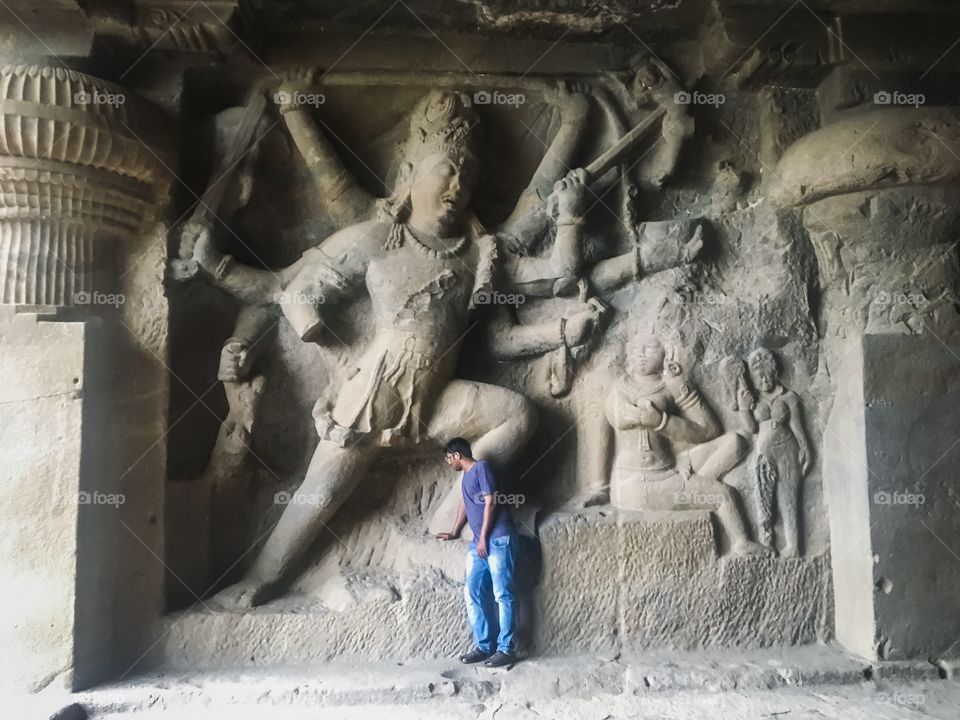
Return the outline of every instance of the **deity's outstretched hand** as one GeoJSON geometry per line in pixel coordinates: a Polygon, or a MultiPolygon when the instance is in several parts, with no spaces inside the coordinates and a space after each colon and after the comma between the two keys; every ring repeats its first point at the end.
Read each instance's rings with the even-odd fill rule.
{"type": "Polygon", "coordinates": [[[549,88],[544,92],[544,99],[559,110],[562,123],[567,124],[585,122],[590,109],[589,86],[585,83],[565,81],[560,81],[555,87],[549,88]]]}
{"type": "Polygon", "coordinates": [[[297,104],[296,99],[298,94],[304,92],[316,84],[316,68],[300,67],[285,70],[280,73],[281,81],[274,96],[275,102],[280,106],[281,112],[287,110],[295,108],[297,104]]]}
{"type": "Polygon", "coordinates": [[[191,252],[190,258],[203,270],[210,275],[215,274],[224,257],[216,248],[212,236],[211,228],[207,225],[189,223],[185,226],[181,244],[181,257],[186,252],[191,252]]]}
{"type": "Polygon", "coordinates": [[[584,346],[595,334],[609,311],[609,307],[596,298],[588,298],[589,287],[585,281],[581,281],[579,285],[580,290],[579,299],[581,309],[565,317],[564,326],[564,341],[568,348],[575,348],[584,346]]]}

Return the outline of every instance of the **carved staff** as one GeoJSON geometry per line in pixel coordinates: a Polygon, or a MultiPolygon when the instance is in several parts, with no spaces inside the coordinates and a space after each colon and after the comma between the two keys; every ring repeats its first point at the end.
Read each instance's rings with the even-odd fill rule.
{"type": "Polygon", "coordinates": [[[229,145],[229,152],[218,165],[216,170],[223,174],[206,190],[192,216],[190,222],[211,222],[215,207],[219,208],[228,183],[223,181],[235,170],[244,154],[249,150],[256,128],[265,110],[266,98],[257,92],[246,106],[229,145]]]}

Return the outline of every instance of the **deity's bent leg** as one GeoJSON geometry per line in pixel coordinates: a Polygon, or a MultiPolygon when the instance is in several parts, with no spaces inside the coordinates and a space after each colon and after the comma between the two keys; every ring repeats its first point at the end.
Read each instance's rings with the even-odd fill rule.
{"type": "Polygon", "coordinates": [[[730,537],[733,552],[738,555],[757,554],[768,554],[768,550],[764,546],[749,539],[746,527],[733,489],[721,482],[695,474],[688,477],[683,486],[682,499],[672,509],[695,509],[700,507],[714,511],[721,525],[730,537]]]}
{"type": "Polygon", "coordinates": [[[216,600],[227,607],[250,607],[264,602],[273,596],[287,572],[317,537],[328,521],[356,486],[363,471],[370,462],[373,450],[367,447],[342,447],[329,441],[321,440],[315,451],[303,482],[289,499],[280,519],[242,581],[227,588],[217,595],[216,600]]]}
{"type": "Polygon", "coordinates": [[[749,450],[749,443],[744,437],[735,432],[728,432],[710,441],[694,446],[687,451],[692,469],[700,476],[713,481],[718,481],[744,458],[749,450]]]}
{"type": "MultiPolygon", "coordinates": [[[[428,436],[441,445],[452,437],[463,437],[470,440],[475,458],[489,461],[497,468],[504,468],[526,444],[536,428],[537,416],[533,404],[523,395],[501,387],[465,380],[452,380],[438,397],[428,424],[428,436]]],[[[449,531],[455,519],[460,499],[460,482],[454,484],[447,496],[430,521],[429,528],[432,533],[449,531]]]]}

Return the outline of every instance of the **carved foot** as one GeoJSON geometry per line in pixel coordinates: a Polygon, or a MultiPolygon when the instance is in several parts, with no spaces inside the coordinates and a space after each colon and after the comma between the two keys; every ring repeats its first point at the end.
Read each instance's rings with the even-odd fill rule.
{"type": "Polygon", "coordinates": [[[795,558],[799,556],[799,552],[797,547],[793,545],[787,545],[780,551],[780,556],[784,558],[795,558]]]}
{"type": "Polygon", "coordinates": [[[703,226],[698,224],[693,236],[685,245],[681,255],[683,261],[688,263],[693,261],[697,257],[701,251],[704,243],[703,238],[703,226]]]}
{"type": "Polygon", "coordinates": [[[243,580],[226,588],[215,595],[212,602],[228,610],[244,610],[261,605],[273,598],[272,585],[258,580],[243,580]]]}
{"type": "Polygon", "coordinates": [[[733,545],[732,550],[733,554],[739,556],[760,556],[767,557],[772,554],[770,549],[759,543],[747,540],[745,540],[733,545]]]}
{"type": "Polygon", "coordinates": [[[608,489],[599,489],[588,491],[579,496],[575,500],[577,506],[587,508],[597,506],[607,505],[610,501],[608,489]]]}

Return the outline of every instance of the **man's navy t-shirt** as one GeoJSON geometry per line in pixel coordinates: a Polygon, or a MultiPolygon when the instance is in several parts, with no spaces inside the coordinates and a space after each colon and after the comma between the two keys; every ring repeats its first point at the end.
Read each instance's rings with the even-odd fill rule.
{"type": "MultiPolygon", "coordinates": [[[[465,472],[462,479],[462,493],[468,522],[475,539],[481,535],[485,502],[484,496],[493,494],[497,500],[498,491],[496,480],[492,467],[485,461],[476,462],[470,470],[465,472]]],[[[513,533],[513,523],[508,507],[502,503],[495,503],[491,527],[489,532],[488,539],[499,537],[513,533]]]]}

